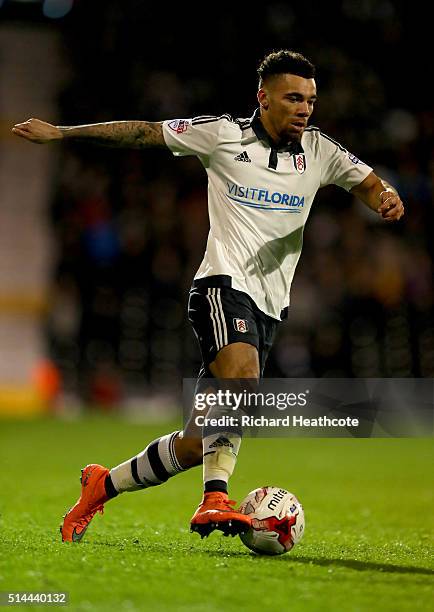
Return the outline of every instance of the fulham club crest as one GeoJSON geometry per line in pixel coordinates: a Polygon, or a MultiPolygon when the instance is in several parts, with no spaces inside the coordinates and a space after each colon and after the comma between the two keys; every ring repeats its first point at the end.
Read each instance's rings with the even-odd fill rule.
{"type": "Polygon", "coordinates": [[[297,155],[293,155],[293,161],[295,168],[299,174],[303,174],[305,172],[306,168],[306,162],[305,155],[303,154],[295,154],[297,155]]]}
{"type": "Polygon", "coordinates": [[[236,332],[237,331],[241,333],[246,333],[248,330],[248,324],[246,320],[237,318],[234,318],[233,321],[236,332]]]}

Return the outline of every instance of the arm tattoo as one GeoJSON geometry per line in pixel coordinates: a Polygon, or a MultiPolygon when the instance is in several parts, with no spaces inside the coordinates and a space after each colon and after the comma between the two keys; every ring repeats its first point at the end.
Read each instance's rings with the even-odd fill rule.
{"type": "Polygon", "coordinates": [[[141,149],[141,148],[160,147],[166,146],[163,135],[162,122],[130,121],[120,121],[114,122],[75,126],[57,126],[61,131],[64,138],[76,140],[83,140],[93,144],[112,147],[121,147],[141,149]]]}

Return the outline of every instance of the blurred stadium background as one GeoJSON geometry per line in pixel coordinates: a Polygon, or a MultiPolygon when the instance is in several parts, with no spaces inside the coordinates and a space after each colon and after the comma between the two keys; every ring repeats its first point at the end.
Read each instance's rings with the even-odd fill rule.
{"type": "Polygon", "coordinates": [[[386,0],[341,0],[324,3],[268,2],[259,10],[222,2],[210,16],[201,8],[157,5],[142,1],[0,0],[0,337],[0,412],[20,414],[51,409],[67,412],[94,405],[104,410],[149,411],[177,403],[183,378],[194,376],[199,366],[199,351],[186,317],[187,291],[203,253],[207,234],[206,175],[196,158],[174,159],[167,151],[124,151],[74,145],[38,147],[11,136],[11,126],[32,116],[65,125],[125,119],[157,120],[227,112],[245,118],[255,110],[256,64],[269,50],[287,47],[302,51],[316,64],[319,102],[312,122],[350,149],[398,188],[407,206],[406,217],[397,225],[387,225],[339,188],[320,190],[305,232],[305,244],[293,288],[289,321],[283,324],[268,366],[267,376],[298,377],[434,377],[433,242],[434,111],[429,91],[428,22],[411,4],[386,0]]]}

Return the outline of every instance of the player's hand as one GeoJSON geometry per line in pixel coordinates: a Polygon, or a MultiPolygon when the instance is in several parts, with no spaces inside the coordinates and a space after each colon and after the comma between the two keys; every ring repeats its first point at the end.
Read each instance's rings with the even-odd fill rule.
{"type": "Polygon", "coordinates": [[[44,144],[54,140],[58,140],[63,138],[62,132],[58,127],[35,118],[31,118],[24,122],[15,125],[12,129],[13,133],[32,142],[39,144],[44,144]]]}
{"type": "Polygon", "coordinates": [[[391,191],[384,191],[380,193],[380,205],[378,209],[378,213],[382,216],[383,219],[390,222],[393,221],[398,221],[404,214],[404,206],[402,201],[399,196],[391,191]]]}

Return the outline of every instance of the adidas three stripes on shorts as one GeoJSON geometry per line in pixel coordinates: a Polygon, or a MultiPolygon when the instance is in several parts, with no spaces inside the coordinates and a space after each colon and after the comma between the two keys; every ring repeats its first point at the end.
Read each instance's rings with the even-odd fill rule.
{"type": "Polygon", "coordinates": [[[278,327],[279,321],[267,315],[258,309],[253,300],[245,293],[224,285],[225,278],[230,285],[231,277],[219,276],[213,276],[195,280],[190,292],[188,308],[188,315],[199,344],[203,361],[201,375],[211,376],[208,367],[215,359],[217,354],[224,346],[237,342],[244,342],[254,346],[258,349],[261,376],[278,327]]]}

